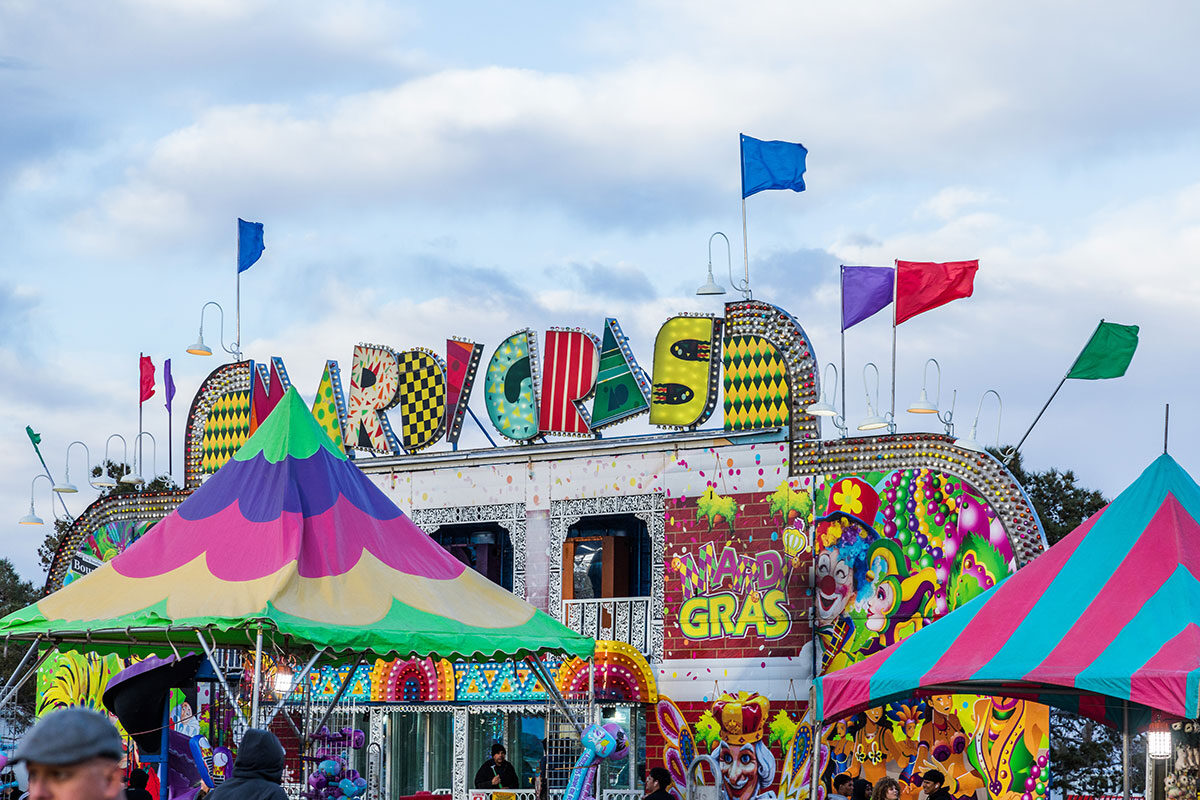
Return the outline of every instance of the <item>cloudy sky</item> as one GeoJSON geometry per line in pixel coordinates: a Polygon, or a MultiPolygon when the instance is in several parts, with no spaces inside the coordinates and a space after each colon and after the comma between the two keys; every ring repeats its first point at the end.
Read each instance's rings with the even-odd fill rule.
{"type": "MultiPolygon", "coordinates": [[[[0,389],[0,498],[7,517],[2,550],[28,579],[42,580],[35,552],[44,531],[19,525],[39,466],[23,431],[32,424],[57,478],[71,440],[84,440],[97,463],[109,433],[137,434],[137,353],[172,359],[176,379],[174,467],[180,477],[181,432],[192,393],[218,360],[187,356],[205,300],[225,307],[225,342],[233,339],[236,217],[264,222],[268,251],[241,280],[243,350],[256,360],[279,354],[304,394],[314,392],[325,358],[337,359],[347,376],[355,342],[438,348],[451,334],[494,345],[519,327],[580,326],[600,332],[605,315],[618,316],[647,370],[656,328],[675,311],[720,311],[719,299],[697,297],[713,231],[728,233],[737,270],[743,255],[737,133],[804,143],[809,149],[806,193],[762,192],[746,201],[753,294],[795,313],[823,361],[838,360],[838,265],[980,258],[975,296],[906,322],[899,330],[898,408],[919,394],[924,360],[935,356],[943,367],[942,404],[957,390],[956,420],[965,434],[985,389],[1003,396],[1000,440],[1016,442],[1101,318],[1141,326],[1141,344],[1125,379],[1067,383],[1022,450],[1030,466],[1073,468],[1085,484],[1113,496],[1162,450],[1164,404],[1172,403],[1171,452],[1189,470],[1200,471],[1196,317],[1200,309],[1200,71],[1194,67],[1200,8],[1189,2],[794,2],[456,3],[152,0],[0,1],[0,389]]],[[[847,333],[848,417],[865,415],[862,364],[878,362],[887,406],[891,329],[885,313],[847,333]]],[[[143,409],[165,472],[167,428],[161,388],[143,409]]],[[[980,420],[979,438],[994,441],[998,414],[990,398],[980,420]]],[[[727,285],[725,244],[718,237],[712,254],[719,280],[727,285]]],[[[900,430],[934,430],[928,420],[901,412],[900,430]]],[[[37,482],[38,515],[51,516],[50,492],[37,482]]],[[[80,484],[85,456],[74,449],[70,477],[80,484]]],[[[210,309],[204,336],[216,344],[219,317],[210,309]]],[[[77,515],[92,498],[83,492],[67,501],[77,515]]]]}

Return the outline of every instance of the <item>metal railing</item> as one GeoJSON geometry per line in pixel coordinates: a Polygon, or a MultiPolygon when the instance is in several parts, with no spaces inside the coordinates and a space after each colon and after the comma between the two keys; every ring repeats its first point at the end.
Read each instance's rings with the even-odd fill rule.
{"type": "Polygon", "coordinates": [[[575,599],[562,601],[561,618],[564,624],[579,633],[601,640],[613,640],[627,643],[644,655],[649,656],[651,647],[651,597],[632,597],[628,598],[575,599]]]}

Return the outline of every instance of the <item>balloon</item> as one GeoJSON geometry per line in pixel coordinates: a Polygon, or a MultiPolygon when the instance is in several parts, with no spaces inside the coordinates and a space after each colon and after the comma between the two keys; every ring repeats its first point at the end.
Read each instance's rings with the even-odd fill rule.
{"type": "Polygon", "coordinates": [[[328,777],[336,777],[342,772],[342,765],[336,760],[330,758],[320,762],[318,769],[328,777]]]}

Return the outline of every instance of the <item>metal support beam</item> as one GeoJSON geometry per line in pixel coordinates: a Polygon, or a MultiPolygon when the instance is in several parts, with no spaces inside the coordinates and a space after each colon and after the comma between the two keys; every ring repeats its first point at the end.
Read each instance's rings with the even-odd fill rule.
{"type": "Polygon", "coordinates": [[[364,652],[359,654],[357,660],[351,668],[346,678],[342,683],[338,691],[329,704],[320,720],[309,733],[310,735],[319,731],[331,715],[336,705],[341,699],[353,679],[355,673],[364,660],[366,654],[364,652]]]}
{"type": "Polygon", "coordinates": [[[554,682],[549,676],[538,659],[534,656],[528,656],[525,660],[546,689],[551,698],[576,729],[581,738],[584,732],[584,727],[576,718],[559,692],[554,682]]]}
{"type": "Polygon", "coordinates": [[[220,667],[212,649],[208,644],[201,631],[197,629],[196,634],[199,642],[215,673],[222,688],[225,692],[236,715],[244,727],[250,727],[246,719],[242,713],[235,694],[231,690],[220,667]]]}
{"type": "MultiPolygon", "coordinates": [[[[296,686],[301,684],[306,679],[316,662],[326,649],[325,647],[320,647],[298,675],[293,676],[293,680],[291,688],[281,696],[267,718],[264,728],[268,728],[287,700],[295,690],[296,686]]],[[[295,731],[299,737],[299,731],[295,731]]]]}

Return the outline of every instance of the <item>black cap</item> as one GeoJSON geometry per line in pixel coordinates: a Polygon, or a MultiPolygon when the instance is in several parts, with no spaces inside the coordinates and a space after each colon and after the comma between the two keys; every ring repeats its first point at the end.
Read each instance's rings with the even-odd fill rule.
{"type": "Polygon", "coordinates": [[[507,753],[506,749],[502,743],[496,742],[492,744],[491,753],[493,756],[498,753],[507,753]]]}
{"type": "Polygon", "coordinates": [[[10,763],[25,761],[54,765],[71,765],[99,757],[120,761],[124,757],[125,749],[121,736],[105,715],[82,708],[72,707],[55,711],[42,717],[24,736],[10,763]]]}

